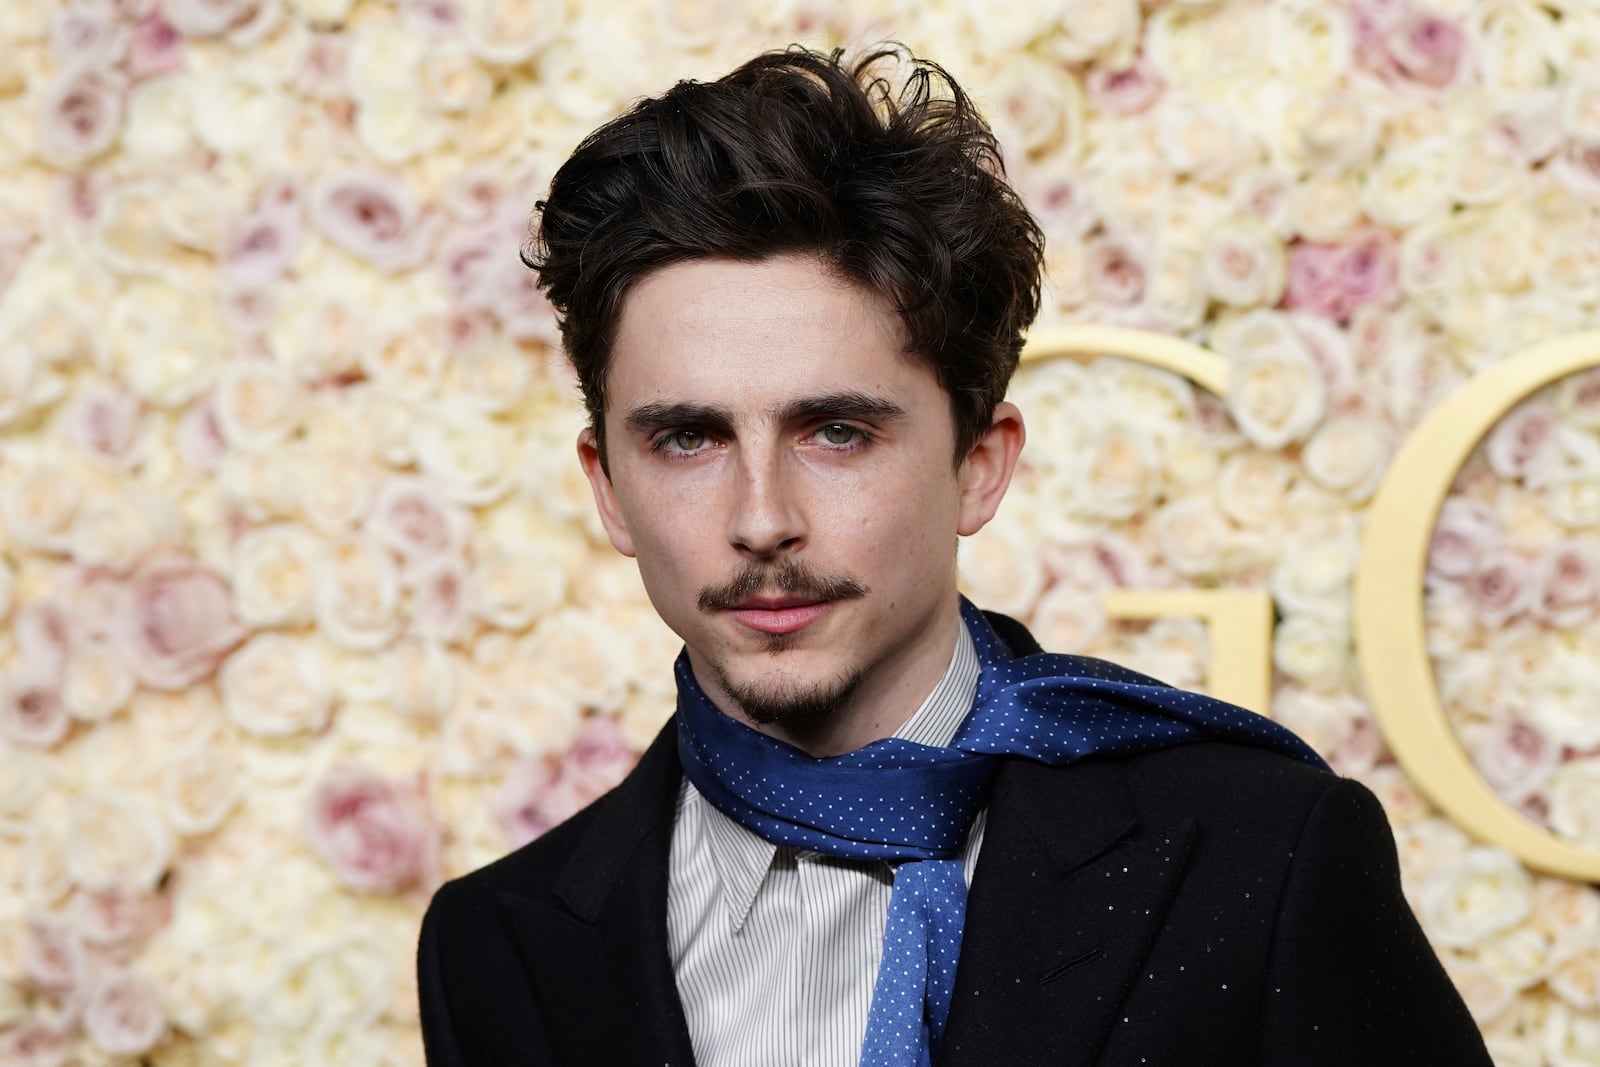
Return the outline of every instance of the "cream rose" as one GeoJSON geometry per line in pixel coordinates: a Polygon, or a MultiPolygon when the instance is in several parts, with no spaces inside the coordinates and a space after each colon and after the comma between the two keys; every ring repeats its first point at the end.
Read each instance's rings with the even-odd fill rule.
{"type": "Polygon", "coordinates": [[[1547,980],[1550,990],[1574,1008],[1591,1010],[1600,1005],[1600,947],[1593,947],[1568,953],[1552,969],[1547,980]]]}
{"type": "Polygon", "coordinates": [[[1271,576],[1271,589],[1275,600],[1285,612],[1314,616],[1334,623],[1348,618],[1350,586],[1357,558],[1357,543],[1352,536],[1322,539],[1314,543],[1297,543],[1287,548],[1271,576]]]}
{"type": "Polygon", "coordinates": [[[74,648],[65,666],[60,691],[61,702],[74,718],[90,722],[103,721],[128,704],[136,688],[136,677],[119,652],[111,644],[99,642],[85,642],[74,648]]]}
{"type": "Polygon", "coordinates": [[[1433,942],[1450,948],[1472,948],[1499,932],[1512,928],[1525,919],[1531,908],[1531,881],[1527,872],[1512,855],[1498,848],[1479,846],[1467,849],[1458,862],[1446,866],[1433,875],[1421,889],[1419,917],[1433,942]]]}
{"type": "Polygon", "coordinates": [[[1532,923],[1558,946],[1588,942],[1596,929],[1600,929],[1600,891],[1592,886],[1546,877],[1537,878],[1533,891],[1532,923]]]}
{"type": "Polygon", "coordinates": [[[96,982],[84,1011],[84,1026],[90,1038],[99,1049],[113,1056],[124,1057],[140,1056],[155,1047],[167,1032],[167,1018],[158,990],[147,977],[132,971],[112,970],[96,982]]]}
{"type": "Polygon", "coordinates": [[[1042,646],[1054,652],[1084,654],[1098,642],[1106,632],[1108,623],[1099,595],[1067,584],[1057,584],[1049,589],[1037,600],[1029,624],[1042,646]]]}
{"type": "Polygon", "coordinates": [[[1353,233],[1363,219],[1362,191],[1352,178],[1330,175],[1314,175],[1295,186],[1289,196],[1288,210],[1289,224],[1295,232],[1311,242],[1336,243],[1353,233]]]}
{"type": "Polygon", "coordinates": [[[352,538],[344,538],[326,546],[319,570],[319,579],[314,601],[315,617],[324,637],[340,647],[357,650],[381,648],[388,644],[397,630],[401,588],[399,572],[393,559],[386,551],[370,543],[352,538]]]}
{"type": "Polygon", "coordinates": [[[458,644],[470,634],[476,590],[472,587],[472,575],[465,561],[455,556],[437,556],[415,565],[407,576],[410,593],[411,631],[424,639],[458,644]]]}
{"type": "Polygon", "coordinates": [[[313,593],[317,570],[318,542],[310,532],[294,524],[279,524],[251,530],[238,540],[235,550],[232,577],[236,611],[240,619],[250,626],[294,625],[308,621],[312,615],[313,593]]]}
{"type": "Polygon", "coordinates": [[[449,713],[456,705],[460,688],[459,669],[455,658],[437,643],[423,641],[403,641],[385,652],[381,658],[384,686],[383,696],[387,705],[407,715],[437,717],[449,713]]]}
{"type": "Polygon", "coordinates": [[[162,776],[160,792],[163,812],[168,822],[178,833],[188,836],[207,834],[218,828],[237,806],[243,795],[243,780],[238,763],[227,749],[211,747],[195,747],[169,758],[162,776]]]}
{"type": "Polygon", "coordinates": [[[1074,159],[1080,151],[1083,132],[1083,98],[1079,83],[1060,66],[1039,60],[1026,52],[1007,57],[1005,62],[993,69],[987,95],[995,102],[988,108],[1006,145],[1026,153],[1050,152],[1053,158],[1074,159]]]}
{"type": "Polygon", "coordinates": [[[176,546],[182,540],[182,525],[179,516],[166,498],[131,486],[128,491],[91,498],[75,516],[71,533],[71,553],[79,564],[103,567],[114,573],[126,573],[159,548],[176,546]]]}
{"type": "Polygon", "coordinates": [[[1085,444],[1082,469],[1079,474],[1077,500],[1084,511],[1093,516],[1114,519],[1126,519],[1138,513],[1158,499],[1163,488],[1162,469],[1157,450],[1149,439],[1147,431],[1123,424],[1111,424],[1092,432],[1085,444]]]}
{"type": "Polygon", "coordinates": [[[408,564],[416,564],[443,557],[460,555],[466,547],[472,531],[471,515],[447,498],[426,479],[402,476],[390,479],[378,490],[365,524],[366,531],[376,542],[389,548],[408,564]]]}
{"type": "Polygon", "coordinates": [[[1313,616],[1292,616],[1279,623],[1274,632],[1273,649],[1273,663],[1284,675],[1312,689],[1324,692],[1337,691],[1348,684],[1351,669],[1349,639],[1344,627],[1313,616]]]}
{"type": "Polygon", "coordinates": [[[1222,328],[1215,339],[1216,349],[1229,357],[1229,408],[1240,430],[1260,447],[1275,450],[1304,439],[1322,420],[1326,406],[1325,387],[1309,349],[1284,319],[1272,311],[1254,310],[1222,328]]]}
{"type": "Polygon", "coordinates": [[[42,460],[25,465],[0,495],[0,516],[4,519],[7,536],[28,547],[49,551],[69,550],[73,521],[84,501],[88,487],[85,479],[73,466],[57,461],[42,460]]]}
{"type": "Polygon", "coordinates": [[[223,367],[213,398],[213,409],[217,423],[227,441],[235,447],[253,451],[269,450],[278,446],[297,429],[304,410],[302,387],[288,366],[272,360],[236,359],[223,367]]]}
{"type": "Polygon", "coordinates": [[[1367,174],[1362,195],[1362,203],[1368,216],[1378,224],[1401,230],[1447,209],[1450,192],[1448,176],[1453,168],[1451,153],[1441,143],[1426,143],[1418,146],[1388,153],[1367,174]]]}
{"type": "Polygon", "coordinates": [[[512,439],[506,427],[455,401],[440,401],[421,406],[412,425],[409,438],[422,470],[447,497],[459,503],[476,506],[494,502],[512,486],[515,474],[512,462],[512,439]]]}
{"type": "Polygon", "coordinates": [[[962,585],[973,598],[995,610],[1014,615],[1028,615],[1044,586],[1044,576],[1035,538],[1013,513],[1010,520],[1003,513],[977,534],[967,538],[960,548],[958,568],[962,585]]]}
{"type": "Polygon", "coordinates": [[[1375,491],[1387,467],[1392,445],[1392,430],[1383,420],[1365,416],[1336,417],[1327,421],[1312,434],[1302,453],[1302,463],[1308,475],[1319,484],[1346,497],[1353,502],[1363,502],[1375,491]]]}
{"type": "Polygon", "coordinates": [[[486,62],[497,65],[515,65],[529,59],[550,42],[568,20],[569,8],[567,0],[463,0],[464,36],[468,47],[486,62]]]}
{"type": "MultiPolygon", "coordinates": [[[[1600,807],[1595,804],[1595,797],[1600,794],[1600,757],[1590,757],[1567,762],[1556,770],[1549,783],[1547,791],[1550,803],[1550,825],[1560,835],[1590,847],[1600,847],[1600,807]]],[[[1595,705],[1592,701],[1583,708],[1589,719],[1600,718],[1594,714],[1595,705]]],[[[1595,729],[1592,722],[1586,735],[1595,729]]]]}
{"type": "Polygon", "coordinates": [[[67,872],[74,884],[91,891],[147,892],[153,890],[172,862],[173,850],[172,833],[148,799],[137,793],[104,790],[92,795],[81,795],[73,800],[66,823],[65,860],[67,872]]]}
{"type": "Polygon", "coordinates": [[[230,719],[248,734],[275,737],[317,732],[325,726],[332,711],[332,688],[327,664],[319,648],[310,642],[274,633],[259,633],[229,657],[219,672],[219,685],[224,707],[230,719]]]}
{"type": "Polygon", "coordinates": [[[1218,508],[1245,529],[1270,529],[1281,520],[1284,501],[1295,474],[1295,467],[1281,457],[1270,454],[1240,452],[1229,457],[1223,464],[1215,489],[1218,508]]]}
{"type": "MultiPolygon", "coordinates": [[[[1051,47],[1068,62],[1081,62],[1096,57],[1122,63],[1131,58],[1140,33],[1141,12],[1137,0],[1068,0],[1060,9],[1060,24],[1065,36],[1051,40],[1051,47]]],[[[986,21],[993,16],[994,9],[987,6],[982,17],[986,21]]]]}
{"type": "Polygon", "coordinates": [[[319,454],[316,463],[316,477],[302,480],[298,498],[299,510],[313,530],[326,536],[336,536],[347,532],[368,514],[379,484],[379,468],[365,457],[319,454]]]}
{"type": "Polygon", "coordinates": [[[1206,241],[1200,260],[1200,271],[1210,295],[1218,301],[1238,307],[1275,305],[1282,295],[1286,276],[1286,260],[1282,242],[1264,222],[1248,217],[1236,217],[1212,232],[1206,241]]]}
{"type": "Polygon", "coordinates": [[[473,584],[477,592],[473,605],[476,616],[491,625],[506,630],[522,630],[559,606],[565,597],[568,582],[564,562],[569,554],[564,542],[545,541],[491,544],[477,554],[474,561],[473,584]]]}

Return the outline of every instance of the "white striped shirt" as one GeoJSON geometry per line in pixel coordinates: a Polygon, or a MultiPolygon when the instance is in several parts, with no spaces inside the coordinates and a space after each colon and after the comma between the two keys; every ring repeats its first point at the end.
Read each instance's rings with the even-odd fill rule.
{"type": "MultiPolygon", "coordinates": [[[[771,844],[719,812],[686,779],[680,789],[669,864],[668,941],[678,989],[698,1067],[857,1067],[882,947],[894,869],[888,862],[844,859],[771,844]]],[[[965,623],[942,681],[894,736],[933,746],[948,746],[971,707],[980,667],[965,623]]],[[[984,813],[980,812],[969,834],[963,859],[969,885],[983,835],[984,813]]]]}

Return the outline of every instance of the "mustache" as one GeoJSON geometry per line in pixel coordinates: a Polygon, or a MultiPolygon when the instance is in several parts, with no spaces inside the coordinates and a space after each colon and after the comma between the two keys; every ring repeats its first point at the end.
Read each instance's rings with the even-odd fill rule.
{"type": "Polygon", "coordinates": [[[749,563],[724,583],[705,586],[700,592],[696,603],[702,611],[727,610],[764,591],[774,591],[818,601],[830,601],[857,598],[867,594],[868,588],[855,578],[842,574],[822,574],[795,560],[788,559],[776,564],[749,563]]]}

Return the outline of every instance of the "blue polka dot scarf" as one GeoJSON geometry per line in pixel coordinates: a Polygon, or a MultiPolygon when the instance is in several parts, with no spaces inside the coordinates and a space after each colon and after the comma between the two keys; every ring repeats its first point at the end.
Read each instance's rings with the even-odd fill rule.
{"type": "Polygon", "coordinates": [[[677,662],[679,754],[687,777],[712,804],[737,822],[775,844],[859,859],[897,862],[883,946],[860,1062],[863,1067],[927,1067],[936,1059],[951,1001],[967,898],[960,851],[1003,758],[1022,758],[1060,766],[1084,757],[1134,754],[1201,740],[1223,740],[1272,748],[1319,767],[1327,766],[1308,745],[1273,721],[1210,697],[1162,685],[1109,664],[1044,653],[1014,657],[977,609],[963,599],[961,610],[982,666],[973,708],[948,748],[932,747],[898,738],[882,739],[845,755],[818,759],[721,714],[700,689],[683,654],[677,662]]]}

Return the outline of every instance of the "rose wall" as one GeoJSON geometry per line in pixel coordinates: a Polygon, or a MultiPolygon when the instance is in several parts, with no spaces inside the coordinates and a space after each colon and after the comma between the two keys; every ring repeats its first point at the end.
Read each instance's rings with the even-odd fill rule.
{"type": "MultiPolygon", "coordinates": [[[[1012,176],[1049,235],[1045,324],[1111,323],[1182,335],[1231,360],[1227,404],[1170,375],[1122,361],[1032,363],[1014,385],[1032,435],[1018,483],[996,524],[962,549],[966,588],[981,604],[1031,619],[1046,646],[1115,658],[1179,684],[1202,684],[1209,652],[1198,622],[1108,622],[1099,597],[1117,586],[1269,589],[1278,608],[1273,713],[1384,799],[1398,838],[1408,896],[1504,1065],[1600,1064],[1600,893],[1525,870],[1509,853],[1473,842],[1426,804],[1387,755],[1351,662],[1349,587],[1364,510],[1398,442],[1457,383],[1531,343],[1600,324],[1600,4],[1592,0],[1277,2],[714,0],[5,0],[0,16],[0,1056],[5,1064],[420,1064],[411,953],[431,888],[532,838],[615,782],[670,713],[673,641],[599,531],[571,446],[582,417],[548,311],[516,257],[534,200],[577,139],[637,95],[721,72],[765,46],[899,39],[948,65],[997,123],[1012,176]]],[[[1586,373],[1542,391],[1503,419],[1459,476],[1436,533],[1425,600],[1435,676],[1463,743],[1500,794],[1559,835],[1600,846],[1600,376],[1586,373]]]]}

